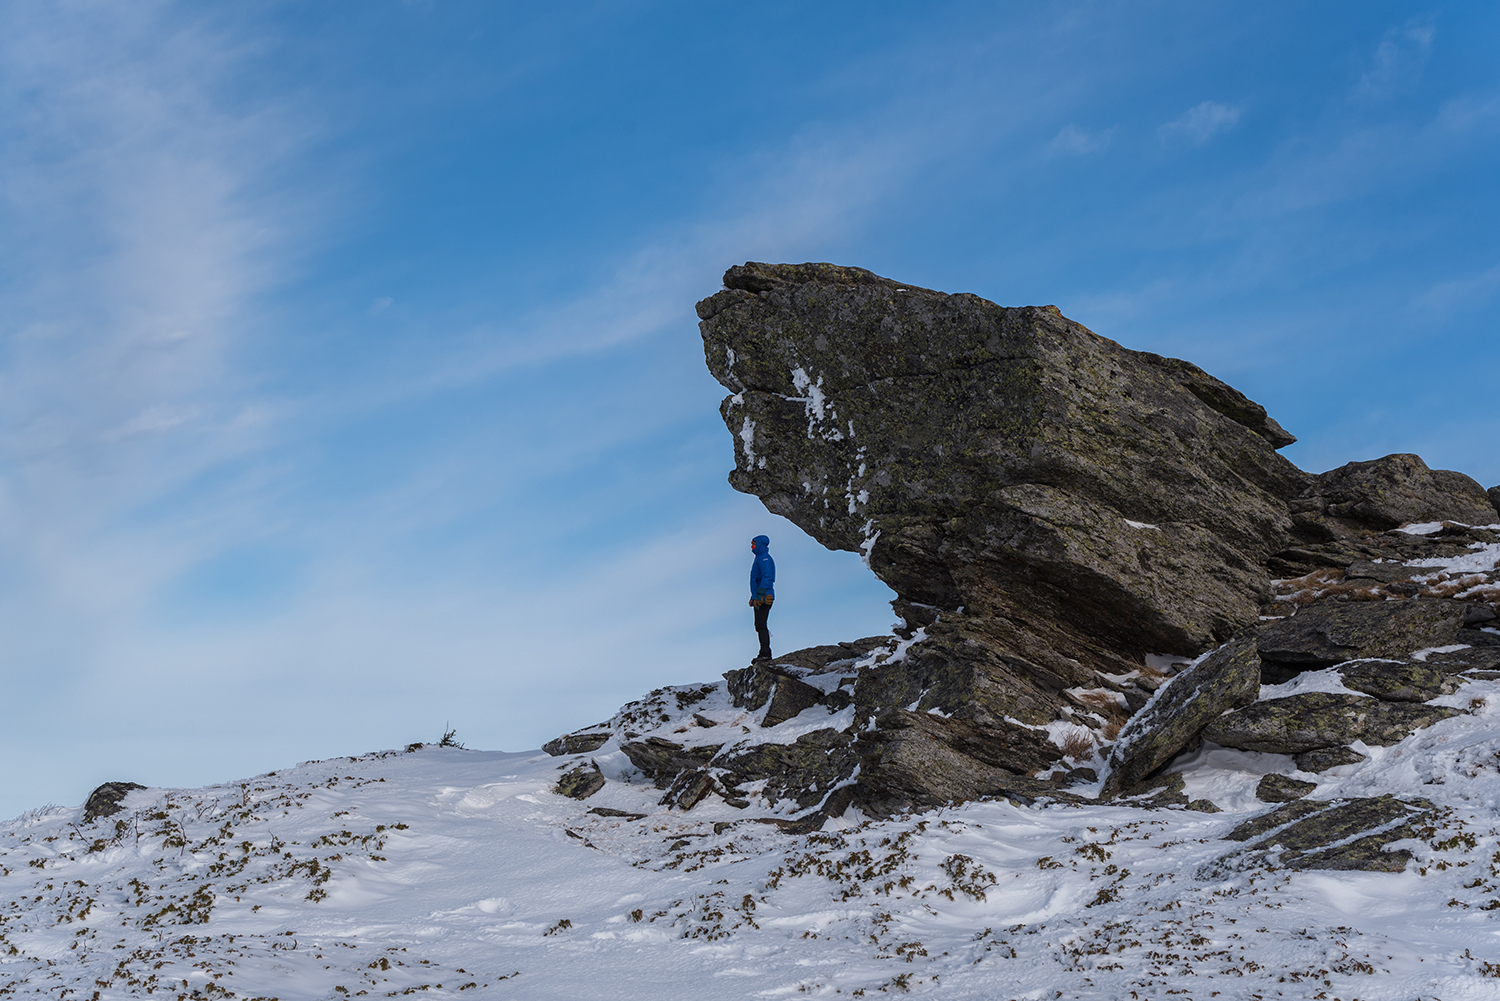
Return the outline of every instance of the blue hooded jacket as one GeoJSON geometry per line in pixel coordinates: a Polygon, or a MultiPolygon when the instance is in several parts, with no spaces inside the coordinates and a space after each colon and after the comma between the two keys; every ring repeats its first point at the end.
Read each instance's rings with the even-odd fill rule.
{"type": "Polygon", "coordinates": [[[750,583],[751,599],[756,600],[768,596],[774,598],[775,564],[769,553],[769,537],[764,535],[758,535],[751,541],[755,555],[750,574],[750,583]]]}

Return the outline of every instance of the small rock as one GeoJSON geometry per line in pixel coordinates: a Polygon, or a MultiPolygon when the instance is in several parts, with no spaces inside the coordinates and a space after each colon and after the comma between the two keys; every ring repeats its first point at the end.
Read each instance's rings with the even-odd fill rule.
{"type": "Polygon", "coordinates": [[[1424,663],[1412,662],[1362,661],[1344,666],[1339,670],[1346,687],[1387,701],[1413,703],[1421,703],[1452,691],[1453,687],[1439,670],[1424,663]]]}
{"type": "Polygon", "coordinates": [[[84,813],[81,823],[87,824],[98,818],[110,816],[123,810],[122,801],[130,791],[145,789],[145,786],[131,782],[107,782],[94,789],[84,805],[84,813]]]}
{"type": "Polygon", "coordinates": [[[541,748],[550,755],[557,756],[581,753],[589,753],[601,747],[613,737],[613,733],[609,731],[565,734],[546,743],[541,748]]]}
{"type": "Polygon", "coordinates": [[[1367,756],[1356,751],[1349,747],[1331,747],[1311,750],[1297,754],[1294,759],[1298,770],[1310,773],[1321,773],[1335,767],[1360,763],[1369,760],[1367,756]]]}
{"type": "Polygon", "coordinates": [[[1153,809],[1172,806],[1185,808],[1191,805],[1185,790],[1185,778],[1180,772],[1170,774],[1158,774],[1127,788],[1123,789],[1119,795],[1120,799],[1129,801],[1129,805],[1149,809],[1153,809]]]}
{"type": "Polygon", "coordinates": [[[762,664],[754,664],[746,668],[725,672],[724,676],[726,680],[731,704],[736,707],[751,710],[759,709],[769,700],[776,683],[783,676],[766,669],[762,664]]]}
{"type": "Polygon", "coordinates": [[[1445,653],[1434,653],[1427,656],[1426,663],[1436,666],[1442,671],[1455,673],[1479,670],[1500,670],[1500,647],[1470,647],[1465,649],[1445,653]]]}
{"type": "Polygon", "coordinates": [[[1271,803],[1284,803],[1300,799],[1316,789],[1316,783],[1291,778],[1283,775],[1267,773],[1258,784],[1255,795],[1261,801],[1271,803]]]}
{"type": "Polygon", "coordinates": [[[1484,628],[1466,628],[1459,631],[1454,642],[1480,648],[1500,648],[1500,632],[1484,628]]]}
{"type": "Polygon", "coordinates": [[[1412,581],[1414,577],[1431,574],[1433,569],[1426,567],[1413,567],[1400,563],[1377,563],[1365,560],[1356,560],[1346,569],[1345,576],[1347,580],[1372,580],[1386,584],[1412,581]]]}
{"type": "Polygon", "coordinates": [[[1202,731],[1205,740],[1244,750],[1288,754],[1348,744],[1356,740],[1386,746],[1396,743],[1413,731],[1459,713],[1459,710],[1446,707],[1385,702],[1364,696],[1318,692],[1311,692],[1260,702],[1222,715],[1202,731]]]}
{"type": "Polygon", "coordinates": [[[1416,836],[1410,822],[1434,809],[1432,804],[1424,800],[1404,801],[1389,796],[1325,802],[1298,799],[1240,825],[1225,837],[1230,840],[1255,842],[1251,851],[1259,852],[1278,847],[1283,850],[1275,860],[1286,868],[1401,872],[1412,856],[1408,851],[1385,852],[1386,844],[1416,836]],[[1366,831],[1373,832],[1363,837],[1357,836],[1366,831]]]}
{"type": "Polygon", "coordinates": [[[636,813],[605,807],[596,807],[590,809],[588,813],[602,817],[626,819],[631,821],[644,819],[647,814],[636,813]]]}
{"type": "Polygon", "coordinates": [[[1471,604],[1466,608],[1463,622],[1464,626],[1474,626],[1492,622],[1498,617],[1495,608],[1485,604],[1471,604]]]}
{"type": "Polygon", "coordinates": [[[1255,841],[1277,829],[1327,808],[1328,803],[1302,800],[1296,800],[1274,810],[1243,822],[1224,836],[1226,840],[1241,842],[1255,841]]]}
{"type": "Polygon", "coordinates": [[[779,676],[770,699],[770,704],[761,722],[762,727],[772,727],[795,717],[804,710],[820,703],[824,694],[818,689],[790,677],[779,676]]]}
{"type": "Polygon", "coordinates": [[[691,771],[686,771],[678,775],[660,801],[660,805],[670,805],[684,811],[691,810],[715,788],[712,777],[704,768],[691,771]]]}
{"type": "Polygon", "coordinates": [[[561,776],[554,790],[561,795],[580,800],[586,799],[602,789],[606,781],[595,764],[591,762],[587,764],[581,764],[561,776]]]}

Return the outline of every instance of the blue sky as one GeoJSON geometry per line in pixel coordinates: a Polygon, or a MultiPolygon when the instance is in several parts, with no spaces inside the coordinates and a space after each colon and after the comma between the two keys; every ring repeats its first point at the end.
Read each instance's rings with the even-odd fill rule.
{"type": "Polygon", "coordinates": [[[1310,471],[1399,451],[1499,483],[1500,302],[1500,15],[1492,6],[1385,3],[473,3],[372,1],[359,4],[19,3],[0,10],[0,678],[0,816],[50,802],[75,804],[104,779],[187,786],[439,736],[446,723],[472,746],[521,750],[659,685],[711,679],[754,653],[745,593],[749,536],[767,531],[781,572],[774,625],[778,650],[885,631],[890,594],[849,554],[827,553],[724,483],[733,458],[691,311],[730,263],[829,260],[1007,304],[1050,304],[1123,345],[1191,359],[1248,393],[1302,440],[1284,453],[1310,471]]]}

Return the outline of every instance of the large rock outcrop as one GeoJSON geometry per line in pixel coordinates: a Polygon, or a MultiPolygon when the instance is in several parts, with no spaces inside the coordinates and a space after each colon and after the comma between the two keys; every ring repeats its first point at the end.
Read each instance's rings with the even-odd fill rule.
{"type": "Polygon", "coordinates": [[[1126,349],[1064,318],[1054,307],[1003,308],[971,295],[946,295],[836,265],[743,265],[726,273],[724,290],[697,304],[708,368],[732,394],[721,406],[737,455],[730,481],[831,548],[856,551],[897,594],[898,635],[814,647],[726,673],[724,683],[657,690],[605,722],[550,741],[565,795],[593,795],[606,781],[652,782],[678,811],[717,795],[730,808],[767,810],[785,830],[810,830],[853,805],[876,818],[991,795],[1026,801],[1106,795],[1137,806],[1214,810],[1206,800],[1190,801],[1172,762],[1204,741],[1294,756],[1301,776],[1267,775],[1261,798],[1292,801],[1264,823],[1237,831],[1261,853],[1282,842],[1304,867],[1393,866],[1404,859],[1371,834],[1345,850],[1329,841],[1417,808],[1380,801],[1306,805],[1320,773],[1360,768],[1367,758],[1349,745],[1392,744],[1459,711],[1433,702],[1500,669],[1500,537],[1485,493],[1470,479],[1401,454],[1306,475],[1275,452],[1293,439],[1255,403],[1190,363],[1126,349]],[[1310,670],[1325,675],[1269,690],[1310,670]]]}
{"type": "Polygon", "coordinates": [[[914,626],[939,618],[989,649],[1006,651],[1043,670],[1042,687],[1078,685],[1096,668],[1125,673],[1147,652],[1196,654],[1253,621],[1270,588],[1263,559],[1286,546],[1292,524],[1286,500],[1306,490],[1311,479],[1274,451],[1293,440],[1251,400],[1189,363],[1123,348],[1046,307],[1004,308],[970,294],[946,295],[837,265],[746,265],[728,270],[724,290],[698,304],[707,364],[731,394],[721,412],[735,439],[737,465],[729,480],[831,548],[865,552],[872,570],[900,596],[896,607],[914,626]]]}

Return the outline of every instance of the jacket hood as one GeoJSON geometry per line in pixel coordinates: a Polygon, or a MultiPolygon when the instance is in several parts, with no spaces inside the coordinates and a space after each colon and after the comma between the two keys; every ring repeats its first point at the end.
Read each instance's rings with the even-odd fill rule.
{"type": "Polygon", "coordinates": [[[751,540],[754,545],[757,552],[767,552],[769,547],[769,538],[765,535],[758,535],[751,540]]]}

